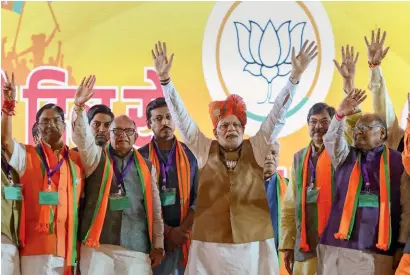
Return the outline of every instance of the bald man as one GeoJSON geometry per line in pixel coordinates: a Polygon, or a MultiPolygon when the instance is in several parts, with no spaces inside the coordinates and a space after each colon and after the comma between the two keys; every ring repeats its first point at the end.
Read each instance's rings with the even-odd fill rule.
{"type": "Polygon", "coordinates": [[[124,115],[116,117],[109,127],[109,144],[105,147],[98,146],[87,119],[84,107],[87,100],[91,98],[95,77],[82,83],[76,93],[73,117],[73,141],[78,147],[85,171],[86,177],[86,186],[84,192],[84,211],[80,220],[80,227],[79,234],[82,241],[80,270],[82,274],[96,274],[100,275],[109,274],[152,274],[151,266],[159,265],[163,256],[163,221],[161,215],[161,205],[157,186],[155,169],[151,163],[143,158],[133,146],[138,136],[134,121],[124,115]]]}
{"type": "MultiPolygon", "coordinates": [[[[271,145],[265,160],[263,174],[264,172],[264,181],[270,213],[271,215],[272,225],[274,233],[275,246],[278,251],[279,240],[280,234],[280,222],[281,210],[284,197],[287,187],[288,179],[277,173],[277,169],[279,161],[280,144],[276,141],[271,145]]],[[[286,270],[284,261],[284,253],[278,253],[280,270],[280,275],[287,275],[288,273],[286,270]]]]}

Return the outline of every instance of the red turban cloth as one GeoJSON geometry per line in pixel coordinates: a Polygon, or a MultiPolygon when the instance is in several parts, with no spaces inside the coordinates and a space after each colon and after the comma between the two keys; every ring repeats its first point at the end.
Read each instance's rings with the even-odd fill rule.
{"type": "Polygon", "coordinates": [[[218,124],[221,119],[232,114],[236,116],[239,120],[242,126],[245,127],[247,120],[246,109],[246,105],[242,98],[238,95],[233,94],[228,96],[226,100],[222,101],[214,101],[209,104],[209,109],[210,115],[214,128],[216,128],[218,124]]]}

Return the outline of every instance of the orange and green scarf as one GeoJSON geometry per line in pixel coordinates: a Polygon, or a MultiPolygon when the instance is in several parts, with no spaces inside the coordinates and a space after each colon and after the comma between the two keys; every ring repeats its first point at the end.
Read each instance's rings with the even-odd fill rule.
{"type": "MultiPolygon", "coordinates": [[[[113,176],[113,164],[108,153],[110,144],[104,150],[105,158],[103,177],[96,206],[90,226],[90,227],[83,241],[86,246],[95,247],[99,247],[100,243],[99,242],[105,218],[109,199],[111,184],[113,176]]],[[[153,240],[153,213],[152,190],[152,185],[151,173],[145,161],[141,155],[137,150],[133,149],[134,164],[137,169],[140,180],[141,181],[144,198],[145,207],[147,216],[149,233],[149,238],[151,245],[153,240]]]]}
{"type": "MultiPolygon", "coordinates": [[[[77,238],[78,216],[77,187],[77,178],[75,164],[70,158],[70,153],[67,158],[60,167],[60,175],[67,175],[67,177],[60,176],[59,181],[59,185],[66,185],[67,189],[68,215],[67,213],[68,220],[65,261],[64,274],[71,274],[73,266],[75,266],[77,261],[77,238]],[[68,184],[62,184],[64,180],[68,184]]],[[[40,212],[38,221],[35,230],[43,233],[54,234],[55,230],[54,215],[54,210],[55,206],[51,205],[40,205],[40,212]]],[[[41,168],[43,179],[43,190],[48,190],[48,179],[46,175],[46,167],[42,160],[40,149],[40,145],[44,153],[45,159],[49,167],[49,161],[42,140],[36,149],[36,150],[40,160],[41,168]]],[[[22,210],[21,214],[19,235],[21,246],[25,247],[25,235],[26,221],[24,199],[22,202],[22,210]]],[[[66,146],[62,149],[62,153],[70,149],[66,146]]]]}
{"type": "MultiPolygon", "coordinates": [[[[276,181],[277,207],[278,205],[277,210],[278,223],[280,223],[281,217],[282,201],[285,195],[287,188],[287,179],[286,179],[278,173],[275,174],[277,174],[276,181]]],[[[280,236],[280,224],[278,224],[278,228],[279,232],[278,231],[278,236],[280,236]]]]}
{"type": "MultiPolygon", "coordinates": [[[[379,217],[378,240],[376,247],[381,250],[387,251],[389,249],[391,242],[391,233],[390,198],[390,167],[389,148],[384,145],[382,155],[380,159],[380,172],[379,176],[380,180],[380,198],[379,217]]],[[[363,183],[363,180],[361,168],[361,160],[362,154],[359,152],[356,162],[354,166],[349,180],[349,184],[346,196],[338,232],[334,234],[334,238],[342,240],[350,240],[352,230],[353,229],[358,202],[363,183]]]]}
{"type": "MultiPolygon", "coordinates": [[[[332,167],[331,160],[325,148],[320,155],[316,164],[315,187],[320,190],[317,200],[316,209],[317,210],[316,217],[316,226],[319,238],[321,236],[327,224],[331,209],[334,191],[333,176],[334,172],[332,167]]],[[[309,159],[311,155],[312,145],[310,145],[304,149],[300,163],[298,166],[297,177],[297,191],[300,195],[299,198],[297,216],[298,220],[301,225],[301,238],[299,247],[302,251],[307,252],[311,250],[307,242],[306,223],[306,203],[308,179],[309,159]]]]}
{"type": "MultiPolygon", "coordinates": [[[[182,223],[188,214],[190,206],[190,175],[191,173],[189,160],[181,144],[178,140],[175,140],[175,159],[178,181],[179,192],[180,200],[180,208],[181,212],[180,221],[182,223]]],[[[161,173],[160,168],[161,170],[160,162],[153,144],[154,140],[149,143],[149,159],[153,164],[156,169],[157,173],[157,182],[159,185],[159,178],[161,173]]],[[[186,267],[191,241],[191,234],[192,234],[191,230],[188,234],[188,240],[182,245],[183,259],[182,265],[186,267]]]]}

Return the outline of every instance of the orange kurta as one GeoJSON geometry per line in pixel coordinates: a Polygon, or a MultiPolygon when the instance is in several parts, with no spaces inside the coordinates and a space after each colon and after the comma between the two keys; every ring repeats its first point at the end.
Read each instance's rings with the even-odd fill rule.
{"type": "MultiPolygon", "coordinates": [[[[25,234],[26,236],[25,245],[20,251],[21,256],[38,255],[55,255],[59,257],[65,257],[66,253],[66,247],[68,220],[67,181],[61,181],[66,184],[59,184],[60,177],[68,177],[68,174],[63,174],[58,170],[52,177],[51,191],[58,192],[59,205],[53,206],[55,228],[54,233],[40,233],[35,230],[39,217],[40,212],[39,193],[43,191],[43,177],[41,165],[41,159],[38,154],[35,147],[31,145],[26,145],[26,167],[24,174],[21,178],[22,190],[24,199],[26,224],[25,234]]],[[[70,150],[69,158],[74,162],[78,181],[80,181],[77,186],[76,201],[78,204],[84,183],[84,173],[82,167],[80,158],[77,152],[70,150]]],[[[59,153],[58,157],[49,146],[44,146],[46,155],[49,161],[49,165],[51,169],[55,167],[64,154],[64,149],[59,153]]]]}

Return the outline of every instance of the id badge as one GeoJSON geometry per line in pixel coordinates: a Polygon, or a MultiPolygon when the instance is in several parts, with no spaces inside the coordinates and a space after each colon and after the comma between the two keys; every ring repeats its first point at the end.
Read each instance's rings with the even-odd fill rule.
{"type": "Polygon", "coordinates": [[[6,200],[14,200],[19,201],[23,199],[21,187],[22,186],[16,185],[12,186],[4,186],[4,192],[6,200]]]}
{"type": "Polygon", "coordinates": [[[174,205],[176,201],[176,188],[169,188],[164,191],[160,193],[161,205],[163,206],[167,206],[174,205]]]}
{"type": "Polygon", "coordinates": [[[358,207],[367,207],[378,208],[379,206],[379,197],[376,195],[368,193],[361,193],[359,196],[358,203],[358,207]]]}
{"type": "Polygon", "coordinates": [[[310,188],[307,190],[306,199],[306,203],[309,204],[316,204],[317,202],[318,197],[319,193],[319,189],[317,188],[310,188]]]}
{"type": "Polygon", "coordinates": [[[128,197],[129,196],[113,195],[109,197],[109,207],[110,211],[118,211],[127,209],[131,207],[131,204],[128,197]]]}
{"type": "Polygon", "coordinates": [[[39,192],[39,204],[42,205],[58,205],[58,192],[49,192],[45,191],[47,192],[39,192]]]}

